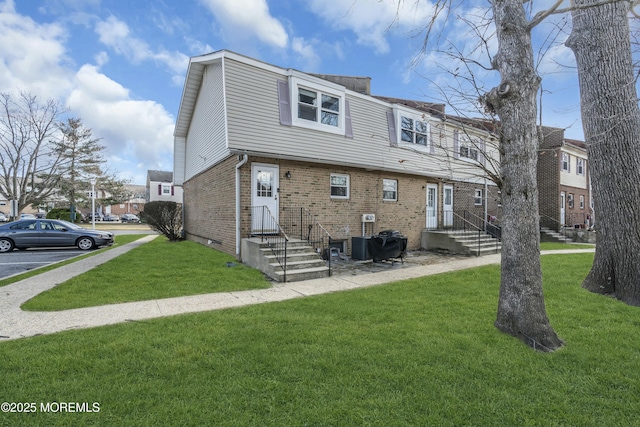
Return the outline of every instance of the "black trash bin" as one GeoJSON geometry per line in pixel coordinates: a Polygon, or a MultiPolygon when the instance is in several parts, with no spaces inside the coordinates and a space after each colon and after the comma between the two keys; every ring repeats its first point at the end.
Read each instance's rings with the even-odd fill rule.
{"type": "Polygon", "coordinates": [[[374,262],[378,262],[384,260],[391,260],[399,258],[403,263],[403,259],[406,254],[407,243],[408,239],[397,230],[383,230],[379,234],[372,236],[368,243],[369,254],[372,256],[374,262]]]}

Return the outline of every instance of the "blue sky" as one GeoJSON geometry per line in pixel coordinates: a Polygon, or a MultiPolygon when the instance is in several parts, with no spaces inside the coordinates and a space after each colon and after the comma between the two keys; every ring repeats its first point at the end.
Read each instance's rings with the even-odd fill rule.
{"type": "MultiPolygon", "coordinates": [[[[279,66],[317,73],[370,76],[372,94],[445,103],[444,87],[461,85],[463,80],[454,78],[442,68],[454,68],[456,62],[431,51],[417,59],[424,35],[419,31],[433,14],[429,1],[399,0],[6,0],[0,0],[0,92],[13,94],[22,89],[43,99],[56,98],[69,109],[69,116],[80,118],[106,146],[110,169],[135,184],[144,184],[148,169],[173,170],[173,128],[178,109],[189,57],[227,49],[279,66]]],[[[567,33],[556,29],[567,23],[567,17],[555,17],[535,32],[536,44],[543,47],[548,33],[557,34],[556,44],[539,60],[539,69],[543,77],[543,124],[566,128],[568,138],[582,139],[577,81],[572,53],[561,44],[567,33]]],[[[462,1],[461,6],[447,22],[438,22],[438,36],[460,49],[472,52],[478,39],[464,27],[462,16],[478,22],[481,11],[476,6],[487,7],[487,2],[462,1]]],[[[476,78],[487,90],[497,83],[497,74],[475,68],[476,78]]],[[[482,62],[486,62],[486,56],[471,52],[482,62]]],[[[488,40],[489,49],[495,49],[495,40],[488,40]]],[[[537,6],[543,7],[550,1],[541,0],[537,6]]],[[[447,107],[447,113],[456,114],[455,108],[447,107]]]]}

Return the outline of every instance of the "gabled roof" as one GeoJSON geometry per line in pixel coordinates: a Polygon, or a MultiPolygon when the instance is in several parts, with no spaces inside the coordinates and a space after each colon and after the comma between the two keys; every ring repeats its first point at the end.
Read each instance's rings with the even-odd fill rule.
{"type": "Polygon", "coordinates": [[[173,182],[173,172],[169,171],[148,170],[148,181],[161,182],[173,182]]]}

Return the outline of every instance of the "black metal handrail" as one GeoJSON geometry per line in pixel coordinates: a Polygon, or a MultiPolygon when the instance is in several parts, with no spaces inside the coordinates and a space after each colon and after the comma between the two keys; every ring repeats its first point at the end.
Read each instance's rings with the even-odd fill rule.
{"type": "Polygon", "coordinates": [[[303,207],[295,207],[293,208],[283,208],[280,222],[282,226],[290,236],[294,236],[299,239],[307,242],[314,250],[318,254],[326,255],[329,272],[329,276],[331,276],[331,246],[333,239],[330,234],[310,211],[303,207]]]}
{"type": "Polygon", "coordinates": [[[267,245],[271,250],[283,271],[283,281],[286,282],[287,278],[287,249],[289,238],[278,222],[270,211],[267,206],[251,206],[251,235],[260,237],[262,242],[266,241],[267,245]]]}
{"type": "Polygon", "coordinates": [[[465,210],[463,213],[463,217],[468,220],[472,222],[482,229],[487,233],[496,239],[501,240],[501,227],[496,222],[492,222],[485,219],[471,212],[465,210]]]}
{"type": "MultiPolygon", "coordinates": [[[[478,244],[477,256],[480,256],[482,236],[487,233],[480,223],[476,224],[478,221],[483,222],[480,217],[467,211],[462,211],[462,215],[452,211],[453,226],[453,230],[460,230],[465,232],[470,231],[477,231],[477,246],[478,244]]],[[[499,250],[500,238],[495,236],[495,252],[497,253],[499,250]]]]}
{"type": "Polygon", "coordinates": [[[542,227],[542,220],[544,219],[549,221],[556,226],[553,229],[562,235],[565,242],[566,244],[567,238],[565,228],[560,222],[560,221],[550,216],[543,214],[539,214],[540,218],[539,222],[540,226],[541,229],[542,227]]]}

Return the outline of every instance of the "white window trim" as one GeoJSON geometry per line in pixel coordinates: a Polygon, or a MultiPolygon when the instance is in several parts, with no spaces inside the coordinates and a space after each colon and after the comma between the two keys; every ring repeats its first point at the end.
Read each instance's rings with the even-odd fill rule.
{"type": "Polygon", "coordinates": [[[383,179],[383,201],[391,201],[396,202],[398,199],[398,180],[394,179],[383,179]],[[384,188],[385,184],[385,181],[390,181],[394,182],[395,186],[394,191],[395,198],[385,198],[385,192],[384,188]]]}
{"type": "MultiPolygon", "coordinates": [[[[337,134],[341,135],[345,135],[345,91],[337,88],[312,82],[293,76],[289,78],[290,90],[290,101],[292,125],[299,127],[337,134]],[[318,121],[314,121],[298,118],[298,88],[306,89],[318,93],[329,95],[339,99],[339,103],[338,126],[334,126],[323,124],[318,121]]],[[[321,105],[317,105],[318,111],[321,111],[321,105]]],[[[321,96],[318,97],[321,101],[321,96]]]]}
{"type": "Polygon", "coordinates": [[[341,199],[345,200],[350,198],[350,177],[348,174],[344,174],[332,173],[330,176],[330,186],[329,190],[330,198],[333,199],[341,199]],[[336,177],[346,177],[346,196],[340,196],[332,195],[331,193],[331,189],[333,186],[331,182],[331,178],[335,176],[336,177]]]}
{"type": "Polygon", "coordinates": [[[477,206],[482,206],[483,204],[483,190],[481,189],[475,189],[474,192],[474,205],[477,206]],[[480,202],[478,204],[478,200],[479,198],[480,202]]]}
{"type": "Polygon", "coordinates": [[[561,171],[565,172],[569,172],[570,170],[570,163],[571,157],[568,153],[562,152],[561,155],[561,171]],[[566,158],[566,168],[565,165],[565,156],[566,158]]]}
{"type": "Polygon", "coordinates": [[[583,210],[584,210],[585,206],[585,199],[584,195],[580,195],[579,198],[579,208],[583,210]]]}
{"type": "Polygon", "coordinates": [[[459,137],[458,152],[458,158],[463,161],[469,162],[471,163],[480,164],[480,160],[482,155],[481,150],[481,139],[475,139],[473,140],[466,135],[462,135],[459,137]],[[474,160],[472,157],[463,155],[462,150],[463,148],[467,148],[469,151],[474,150],[476,153],[476,157],[474,160]]]}
{"type": "Polygon", "coordinates": [[[169,184],[162,184],[162,196],[171,196],[171,185],[169,184]]]}
{"type": "Polygon", "coordinates": [[[585,174],[586,160],[582,158],[578,157],[576,157],[576,174],[579,176],[585,176],[585,174]],[[580,171],[580,167],[579,166],[581,162],[582,164],[582,171],[580,171]]]}
{"type": "Polygon", "coordinates": [[[399,147],[411,148],[420,151],[430,154],[432,150],[432,145],[433,143],[431,135],[431,116],[425,113],[421,113],[398,105],[394,105],[394,114],[396,125],[397,142],[399,147]],[[420,121],[427,124],[427,128],[426,132],[427,138],[427,145],[422,145],[414,143],[410,143],[402,140],[402,117],[406,117],[416,121],[420,121]]]}

